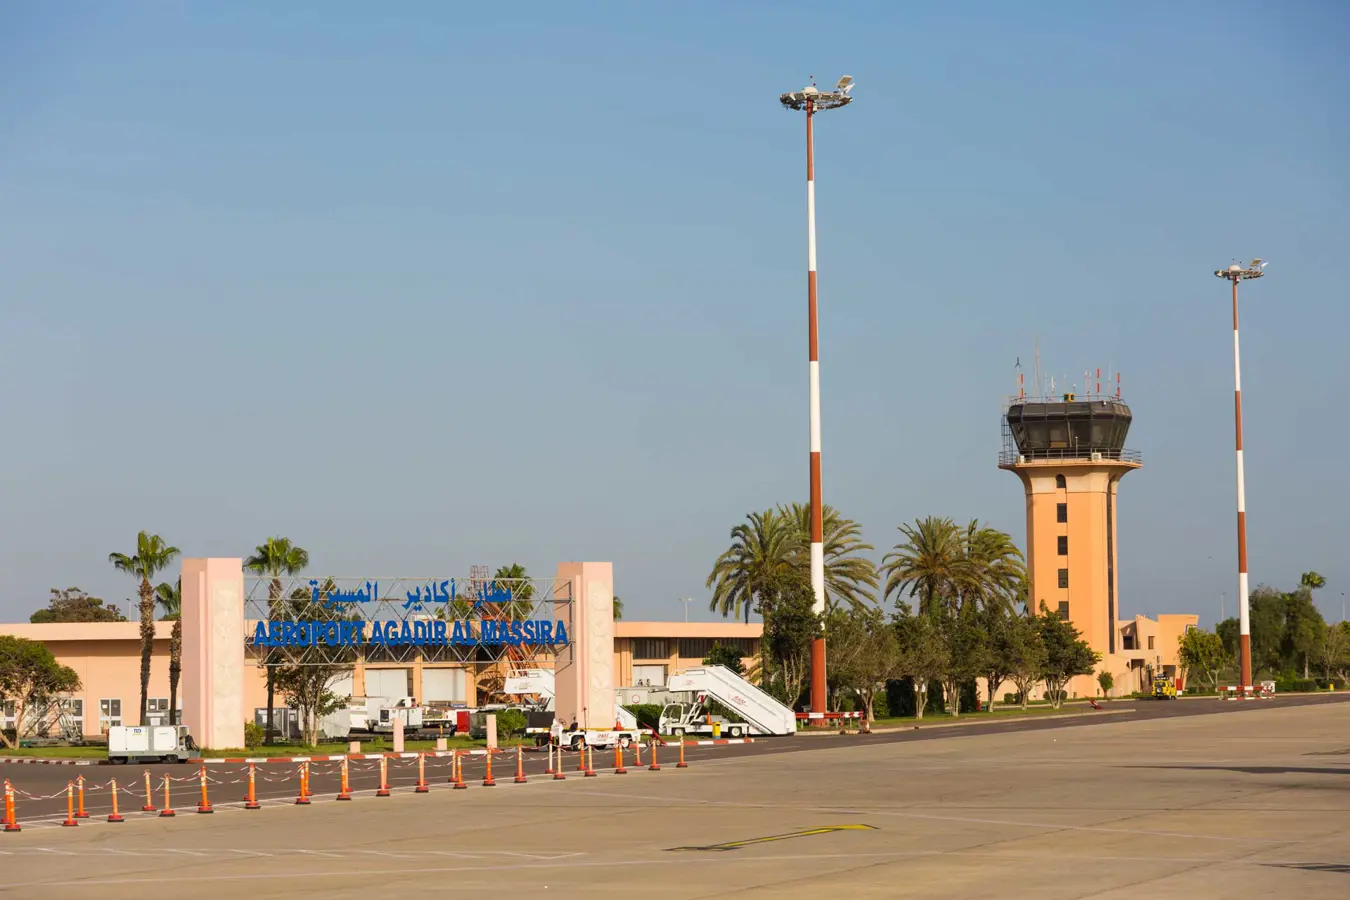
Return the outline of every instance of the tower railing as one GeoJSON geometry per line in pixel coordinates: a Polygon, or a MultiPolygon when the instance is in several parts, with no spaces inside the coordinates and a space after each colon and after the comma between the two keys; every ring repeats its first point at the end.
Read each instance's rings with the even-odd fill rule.
{"type": "Polygon", "coordinates": [[[1013,465],[1024,462],[1052,461],[1056,460],[1086,462],[1113,461],[1142,464],[1142,456],[1139,451],[1128,449],[1058,448],[1041,449],[1022,451],[1014,446],[1010,447],[1006,446],[999,452],[999,465],[1013,465]]]}

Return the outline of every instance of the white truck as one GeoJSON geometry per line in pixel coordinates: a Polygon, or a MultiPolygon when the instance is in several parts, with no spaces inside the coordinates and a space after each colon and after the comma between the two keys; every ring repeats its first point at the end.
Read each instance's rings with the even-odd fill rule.
{"type": "Polygon", "coordinates": [[[184,763],[199,750],[184,725],[171,726],[113,726],[108,731],[108,759],[111,764],[126,764],[132,762],[171,762],[184,763]]]}
{"type": "Polygon", "coordinates": [[[686,735],[702,735],[738,738],[749,734],[751,730],[750,726],[741,722],[733,722],[721,716],[709,714],[706,695],[698,695],[694,703],[668,703],[663,707],[659,721],[660,733],[680,737],[686,735]]]}
{"type": "MultiPolygon", "coordinates": [[[[623,706],[616,697],[614,709],[616,729],[592,729],[563,732],[562,745],[573,750],[579,750],[583,743],[591,747],[611,748],[617,745],[625,748],[639,739],[641,734],[636,717],[623,706]]],[[[543,708],[548,711],[554,710],[555,692],[555,679],[552,670],[530,669],[513,674],[505,680],[503,692],[509,695],[534,695],[541,698],[543,708]]],[[[548,732],[547,728],[538,729],[530,728],[528,732],[548,732]]]]}
{"type": "Polygon", "coordinates": [[[394,729],[393,724],[395,720],[402,720],[405,732],[415,732],[423,729],[423,709],[416,705],[414,697],[399,698],[393,706],[380,706],[370,724],[371,731],[378,734],[392,734],[394,729]]]}

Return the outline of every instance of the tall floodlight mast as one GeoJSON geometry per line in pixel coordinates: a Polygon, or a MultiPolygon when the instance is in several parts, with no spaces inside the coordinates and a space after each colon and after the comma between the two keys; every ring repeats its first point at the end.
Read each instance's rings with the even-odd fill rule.
{"type": "MultiPolygon", "coordinates": [[[[806,112],[806,149],[808,264],[809,431],[810,481],[810,576],[816,613],[823,616],[825,612],[821,467],[820,381],[819,366],[813,130],[814,115],[821,111],[840,108],[851,102],[852,76],[842,76],[833,91],[820,91],[814,82],[801,90],[780,95],[780,102],[786,109],[806,112]]],[[[824,637],[817,637],[813,642],[810,703],[812,712],[824,713],[827,709],[826,652],[824,637]]]]}
{"type": "Polygon", "coordinates": [[[1238,285],[1240,281],[1263,277],[1267,262],[1255,258],[1246,268],[1236,263],[1225,269],[1214,271],[1216,276],[1232,282],[1232,312],[1234,339],[1235,405],[1236,469],[1238,587],[1239,623],[1240,677],[1239,695],[1244,697],[1250,694],[1253,686],[1249,612],[1249,600],[1245,508],[1245,474],[1244,470],[1238,308],[1238,285]]]}

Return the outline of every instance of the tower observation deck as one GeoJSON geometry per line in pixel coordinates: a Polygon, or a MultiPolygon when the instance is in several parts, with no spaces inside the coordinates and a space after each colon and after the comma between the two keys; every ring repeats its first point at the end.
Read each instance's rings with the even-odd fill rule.
{"type": "Polygon", "coordinates": [[[1124,448],[1125,440],[1133,418],[1130,409],[1118,396],[1062,394],[1059,398],[1010,398],[1006,403],[1002,419],[1003,443],[999,459],[1000,467],[1009,468],[1030,462],[1082,460],[1089,461],[1113,461],[1140,465],[1142,461],[1139,452],[1124,448]]]}

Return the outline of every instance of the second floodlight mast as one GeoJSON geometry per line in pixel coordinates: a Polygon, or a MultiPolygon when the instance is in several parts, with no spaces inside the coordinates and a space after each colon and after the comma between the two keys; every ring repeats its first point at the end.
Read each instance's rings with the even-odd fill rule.
{"type": "MultiPolygon", "coordinates": [[[[814,600],[814,612],[823,617],[826,611],[823,547],[823,518],[821,472],[821,436],[816,247],[813,134],[813,117],[819,111],[841,108],[851,102],[852,76],[841,76],[834,91],[820,91],[814,82],[801,90],[780,95],[780,103],[788,110],[806,112],[806,153],[808,256],[809,431],[810,479],[810,578],[814,600]]],[[[827,712],[826,646],[823,636],[814,640],[812,650],[810,706],[813,713],[827,712]]]]}
{"type": "Polygon", "coordinates": [[[1245,507],[1245,473],[1244,469],[1238,310],[1238,282],[1263,277],[1266,262],[1255,258],[1246,268],[1235,262],[1226,269],[1216,270],[1214,275],[1232,282],[1232,310],[1234,337],[1236,471],[1239,634],[1240,677],[1239,696],[1248,697],[1253,690],[1250,630],[1245,507]]]}

